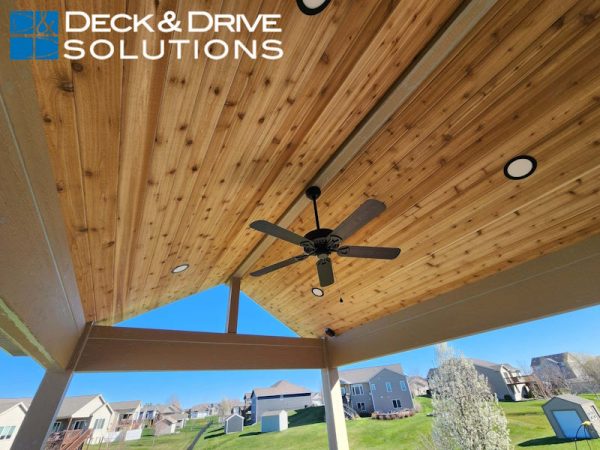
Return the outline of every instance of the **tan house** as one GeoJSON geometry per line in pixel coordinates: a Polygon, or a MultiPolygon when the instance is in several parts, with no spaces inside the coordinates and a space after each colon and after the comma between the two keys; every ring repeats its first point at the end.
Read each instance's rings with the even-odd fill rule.
{"type": "Polygon", "coordinates": [[[89,430],[89,436],[86,441],[91,444],[98,444],[107,440],[113,418],[114,412],[110,404],[105,401],[101,394],[95,395],[66,397],[63,401],[51,430],[52,433],[59,433],[65,431],[80,430],[84,431],[89,430]]]}
{"type": "Polygon", "coordinates": [[[25,417],[27,411],[27,407],[21,399],[0,399],[0,450],[6,450],[10,449],[17,433],[25,417]]]}
{"type": "Polygon", "coordinates": [[[142,421],[139,420],[141,408],[141,401],[137,400],[131,401],[122,401],[109,403],[114,412],[113,419],[110,427],[112,431],[133,430],[141,426],[142,421]]]}
{"type": "Polygon", "coordinates": [[[470,359],[478,372],[487,378],[490,388],[499,400],[521,401],[530,397],[532,386],[535,381],[531,376],[526,376],[522,375],[520,370],[506,363],[500,364],[477,359],[470,359]]]}
{"type": "Polygon", "coordinates": [[[165,416],[157,419],[154,425],[154,435],[159,436],[171,434],[175,433],[177,429],[177,424],[178,422],[176,418],[169,416],[165,416]]]}
{"type": "Polygon", "coordinates": [[[418,396],[423,396],[428,395],[429,391],[429,385],[428,380],[424,378],[419,376],[409,376],[408,381],[409,387],[413,396],[413,397],[418,396]]]}

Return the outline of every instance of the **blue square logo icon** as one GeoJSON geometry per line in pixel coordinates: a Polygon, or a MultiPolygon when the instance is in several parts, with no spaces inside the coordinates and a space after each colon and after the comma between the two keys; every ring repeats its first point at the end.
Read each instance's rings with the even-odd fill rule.
{"type": "Polygon", "coordinates": [[[12,60],[54,60],[58,59],[59,51],[59,16],[58,11],[12,11],[10,17],[10,56],[12,60]]]}

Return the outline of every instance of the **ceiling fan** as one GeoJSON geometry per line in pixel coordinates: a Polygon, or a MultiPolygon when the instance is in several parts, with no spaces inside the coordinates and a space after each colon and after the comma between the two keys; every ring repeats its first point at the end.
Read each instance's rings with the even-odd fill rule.
{"type": "Polygon", "coordinates": [[[303,248],[304,253],[252,272],[250,276],[261,276],[303,260],[312,255],[318,258],[316,265],[320,284],[323,288],[334,283],[333,269],[330,254],[334,252],[343,257],[349,257],[393,260],[400,254],[400,248],[357,246],[341,246],[342,242],[384,211],[386,207],[384,203],[374,199],[367,200],[334,229],[320,228],[317,206],[317,200],[321,193],[319,187],[313,186],[307,189],[305,194],[313,203],[316,225],[315,229],[302,236],[264,220],[259,220],[251,223],[250,227],[261,232],[297,245],[303,248]]]}

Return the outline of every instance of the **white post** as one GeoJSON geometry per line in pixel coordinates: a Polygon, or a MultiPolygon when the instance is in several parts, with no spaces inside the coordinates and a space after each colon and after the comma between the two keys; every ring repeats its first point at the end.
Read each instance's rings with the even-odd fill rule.
{"type": "Polygon", "coordinates": [[[72,376],[72,371],[57,372],[47,371],[30,405],[24,420],[14,440],[11,450],[31,450],[44,449],[46,440],[49,434],[59,409],[72,376]]]}
{"type": "Polygon", "coordinates": [[[326,417],[329,447],[330,450],[349,450],[349,446],[343,407],[342,399],[339,376],[337,368],[326,368],[321,370],[322,375],[323,395],[326,417]]]}

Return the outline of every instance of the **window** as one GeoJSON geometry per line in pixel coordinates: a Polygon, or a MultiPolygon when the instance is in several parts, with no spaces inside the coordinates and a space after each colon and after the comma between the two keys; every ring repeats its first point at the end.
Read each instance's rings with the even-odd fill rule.
{"type": "Polygon", "coordinates": [[[373,383],[371,383],[370,386],[371,392],[377,391],[376,390],[376,385],[373,383]]]}
{"type": "Polygon", "coordinates": [[[401,403],[399,399],[394,399],[393,401],[392,399],[393,407],[394,408],[401,408],[401,403]]]}
{"type": "Polygon", "coordinates": [[[365,411],[366,409],[365,403],[363,402],[359,402],[355,405],[357,405],[357,409],[360,411],[365,411]]]}
{"type": "Polygon", "coordinates": [[[87,422],[83,420],[76,420],[73,424],[72,428],[70,429],[74,430],[78,430],[87,429],[87,422]]]}
{"type": "Polygon", "coordinates": [[[94,429],[102,429],[104,428],[105,420],[106,419],[102,418],[100,419],[96,419],[94,423],[94,429]]]}
{"type": "Polygon", "coordinates": [[[16,426],[0,426],[0,440],[6,440],[11,439],[12,436],[16,428],[16,426]]]}
{"type": "Polygon", "coordinates": [[[345,387],[341,387],[341,392],[342,396],[345,396],[346,394],[346,389],[345,387]]]}
{"type": "Polygon", "coordinates": [[[389,382],[387,382],[385,383],[386,387],[386,391],[388,392],[392,392],[392,384],[389,382]]]}
{"type": "Polygon", "coordinates": [[[51,432],[59,432],[61,429],[61,422],[57,422],[59,421],[55,422],[54,421],[51,432]]]}
{"type": "Polygon", "coordinates": [[[364,393],[362,384],[356,384],[351,386],[351,390],[353,395],[363,395],[364,393]]]}
{"type": "Polygon", "coordinates": [[[407,390],[407,386],[405,381],[403,380],[401,380],[400,383],[400,388],[402,391],[406,391],[407,390]]]}

